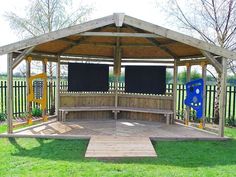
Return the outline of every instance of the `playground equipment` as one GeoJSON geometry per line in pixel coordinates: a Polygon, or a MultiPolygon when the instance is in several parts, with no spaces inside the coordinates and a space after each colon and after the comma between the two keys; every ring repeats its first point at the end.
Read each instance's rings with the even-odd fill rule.
{"type": "MultiPolygon", "coordinates": [[[[28,92],[27,99],[29,112],[28,117],[28,124],[32,124],[32,102],[35,102],[39,107],[42,111],[43,122],[48,120],[48,116],[46,115],[46,111],[47,93],[47,82],[46,67],[44,67],[43,71],[44,72],[27,78],[28,88],[29,89],[28,92]]],[[[30,65],[31,59],[29,56],[27,60],[29,63],[29,67],[30,65]]],[[[43,60],[43,65],[46,66],[47,60],[43,60]]]]}
{"type": "MultiPolygon", "coordinates": [[[[204,83],[203,79],[199,79],[191,81],[186,84],[186,89],[187,95],[185,100],[185,104],[190,107],[196,110],[196,116],[199,120],[200,119],[203,117],[203,89],[204,83]]],[[[199,128],[201,128],[203,127],[202,123],[202,119],[200,122],[199,128]]]]}

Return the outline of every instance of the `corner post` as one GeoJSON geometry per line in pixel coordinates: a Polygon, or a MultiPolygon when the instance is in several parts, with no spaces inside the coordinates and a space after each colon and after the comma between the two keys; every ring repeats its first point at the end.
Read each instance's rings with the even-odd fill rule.
{"type": "Polygon", "coordinates": [[[27,117],[28,124],[31,124],[32,122],[31,123],[32,119],[32,113],[31,115],[32,109],[32,102],[30,102],[28,96],[29,98],[30,90],[30,86],[29,79],[31,76],[31,65],[32,57],[28,56],[26,60],[26,86],[27,102],[27,109],[26,109],[28,114],[27,117]]]}
{"type": "Polygon", "coordinates": [[[58,56],[56,66],[56,87],[55,102],[55,112],[57,116],[57,119],[60,120],[59,116],[58,118],[59,114],[60,100],[60,56],[58,56]]]}
{"type": "MultiPolygon", "coordinates": [[[[114,50],[115,55],[114,56],[114,68],[115,84],[115,109],[116,109],[117,109],[118,105],[118,80],[121,73],[121,52],[120,43],[120,39],[118,36],[116,39],[116,46],[114,50]]],[[[118,112],[117,110],[114,111],[114,119],[116,120],[118,116],[118,112]]],[[[120,27],[117,27],[117,32],[120,32],[120,27]]]]}
{"type": "MultiPolygon", "coordinates": [[[[187,70],[186,77],[186,82],[189,82],[191,79],[191,67],[190,63],[186,63],[187,70]]],[[[185,125],[189,125],[190,113],[190,107],[188,106],[186,106],[186,110],[185,121],[185,125]]]]}
{"type": "Polygon", "coordinates": [[[221,82],[220,101],[219,99],[220,103],[219,110],[219,135],[220,137],[224,137],[224,133],[225,119],[226,100],[226,87],[227,71],[227,60],[226,58],[222,58],[222,65],[221,82]]]}
{"type": "Polygon", "coordinates": [[[207,64],[204,62],[201,63],[202,70],[203,86],[203,100],[202,109],[203,107],[202,111],[203,113],[202,120],[202,127],[205,128],[206,118],[205,110],[206,100],[206,72],[207,64]]]}
{"type": "Polygon", "coordinates": [[[174,59],[174,66],[173,81],[173,108],[174,112],[173,116],[173,120],[176,119],[176,114],[177,108],[176,110],[177,95],[177,79],[178,71],[177,60],[179,59],[174,59]]]}
{"type": "Polygon", "coordinates": [[[13,54],[11,53],[9,53],[7,57],[7,101],[8,99],[7,104],[7,115],[8,131],[7,129],[8,133],[8,134],[12,134],[13,132],[13,120],[12,122],[13,114],[13,66],[12,68],[13,62],[13,54]]]}
{"type": "MultiPolygon", "coordinates": [[[[45,60],[44,58],[42,62],[43,66],[43,70],[42,70],[45,75],[47,76],[47,60],[45,57],[45,60]]],[[[43,121],[47,121],[48,120],[47,113],[47,106],[44,106],[42,114],[43,118],[43,121]]],[[[46,93],[46,99],[47,97],[47,87],[48,89],[47,84],[47,78],[46,81],[44,81],[45,86],[44,84],[44,90],[46,93]]]]}

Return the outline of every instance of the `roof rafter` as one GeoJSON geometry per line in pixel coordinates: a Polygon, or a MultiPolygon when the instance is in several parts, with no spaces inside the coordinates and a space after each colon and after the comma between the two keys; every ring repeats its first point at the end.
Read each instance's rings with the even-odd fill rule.
{"type": "MultiPolygon", "coordinates": [[[[159,48],[166,53],[171,56],[175,59],[179,59],[179,57],[173,52],[166,47],[164,46],[154,38],[146,38],[146,39],[157,47],[159,48]]],[[[132,27],[130,28],[138,32],[143,32],[143,30],[138,28],[132,27]]]]}
{"type": "Polygon", "coordinates": [[[155,34],[183,43],[202,50],[206,50],[207,51],[224,57],[227,58],[236,60],[236,53],[220,47],[213,45],[201,40],[188,36],[184,34],[167,29],[163,27],[158,26],[148,22],[143,21],[139,19],[131,17],[126,15],[124,20],[124,24],[126,24],[143,30],[148,31],[154,34],[155,34]]]}
{"type": "Polygon", "coordinates": [[[109,25],[114,23],[114,15],[110,15],[110,16],[105,17],[94,20],[77,25],[59,30],[45,34],[32,38],[23,40],[18,42],[1,47],[0,48],[0,55],[6,54],[12,52],[23,49],[38,45],[44,43],[55,40],[72,35],[95,29],[101,27],[109,25]]]}
{"type": "Polygon", "coordinates": [[[62,55],[67,51],[71,49],[76,46],[77,46],[83,41],[87,39],[87,37],[81,37],[81,38],[77,40],[72,43],[67,47],[58,52],[58,56],[61,56],[62,55]]]}
{"type": "MultiPolygon", "coordinates": [[[[224,57],[222,58],[227,58],[236,60],[236,53],[228,50],[208,43],[180,33],[155,25],[151,23],[147,22],[119,13],[120,14],[115,14],[105,17],[77,25],[63,29],[45,34],[29,39],[23,40],[15,43],[0,47],[0,55],[1,55],[21,50],[25,49],[45,43],[67,37],[75,35],[86,32],[90,32],[96,29],[102,28],[110,25],[121,26],[131,26],[135,28],[140,29],[148,33],[145,34],[159,36],[179,42],[193,47],[197,49],[206,51],[211,53],[214,55],[218,55],[224,57]]],[[[166,52],[170,52],[169,51],[168,47],[161,48],[166,52]]],[[[158,47],[158,40],[157,42],[153,41],[158,47]]],[[[116,34],[119,35],[121,34],[116,34]]]]}

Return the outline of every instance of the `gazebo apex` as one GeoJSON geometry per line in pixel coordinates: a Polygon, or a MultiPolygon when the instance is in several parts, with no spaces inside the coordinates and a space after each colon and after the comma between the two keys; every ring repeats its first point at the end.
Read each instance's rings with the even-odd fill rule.
{"type": "MultiPolygon", "coordinates": [[[[202,68],[202,76],[204,81],[206,81],[206,66],[211,65],[215,68],[221,78],[220,107],[219,136],[224,137],[224,125],[225,107],[226,91],[227,59],[236,59],[236,53],[227,50],[210,44],[200,40],[141,20],[120,13],[115,14],[63,29],[0,47],[0,55],[8,54],[8,84],[7,91],[8,105],[7,109],[8,125],[8,134],[13,133],[12,123],[13,113],[12,107],[13,101],[13,69],[26,58],[27,64],[27,78],[30,78],[30,60],[39,60],[43,62],[43,67],[42,72],[46,74],[46,61],[57,63],[56,105],[56,113],[58,117],[58,121],[83,117],[109,118],[120,119],[118,118],[132,119],[139,118],[143,120],[166,120],[167,124],[171,124],[176,117],[177,78],[178,66],[187,66],[187,80],[190,80],[191,65],[200,65],[202,68]],[[72,62],[102,62],[114,67],[113,71],[116,79],[115,89],[108,92],[80,92],[72,93],[60,89],[60,66],[72,62]],[[163,95],[124,93],[118,89],[118,79],[121,73],[121,67],[126,66],[128,63],[132,65],[144,63],[166,66],[174,68],[173,77],[173,93],[167,93],[163,95]]],[[[203,124],[205,119],[205,111],[203,111],[203,124]]],[[[187,118],[191,110],[187,109],[187,118]]],[[[203,94],[204,100],[206,91],[204,89],[203,94]]],[[[30,109],[30,105],[28,105],[28,112],[30,109]]]]}

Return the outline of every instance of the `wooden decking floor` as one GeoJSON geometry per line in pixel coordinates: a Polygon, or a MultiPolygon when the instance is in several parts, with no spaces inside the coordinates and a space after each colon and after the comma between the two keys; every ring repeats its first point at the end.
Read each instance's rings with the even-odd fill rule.
{"type": "Polygon", "coordinates": [[[85,156],[87,158],[99,158],[103,159],[122,158],[127,157],[131,158],[138,157],[157,157],[157,155],[155,151],[149,138],[147,137],[134,137],[114,136],[92,136],[89,142],[85,156]]]}

